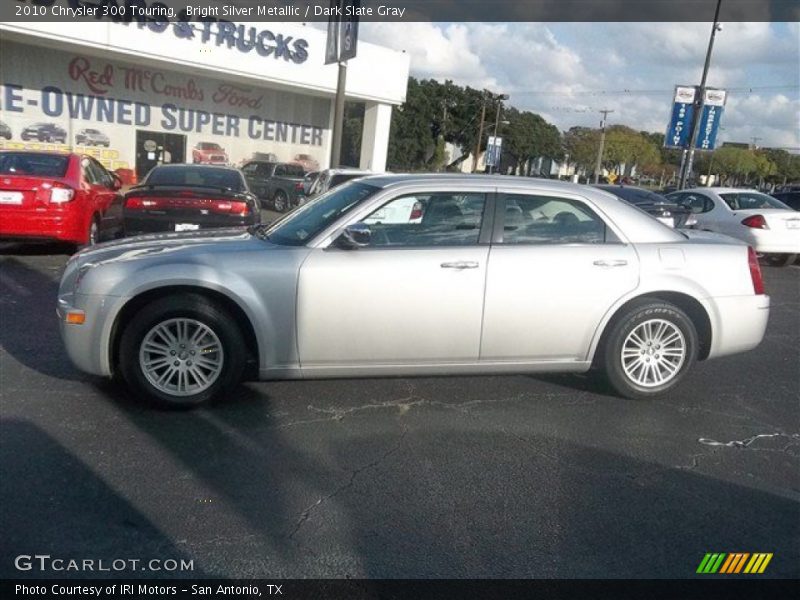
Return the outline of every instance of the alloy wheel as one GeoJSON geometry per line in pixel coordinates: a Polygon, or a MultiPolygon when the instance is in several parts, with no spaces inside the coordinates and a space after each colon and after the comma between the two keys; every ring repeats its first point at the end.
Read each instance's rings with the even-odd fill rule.
{"type": "Polygon", "coordinates": [[[683,332],[672,322],[662,319],[650,319],[639,324],[627,336],[622,344],[621,357],[623,370],[630,381],[641,387],[650,388],[664,385],[673,379],[679,372],[686,359],[687,351],[687,343],[683,332]]]}
{"type": "Polygon", "coordinates": [[[151,385],[161,392],[173,396],[188,396],[198,394],[210,388],[219,378],[222,372],[224,360],[223,346],[218,336],[211,328],[197,320],[186,318],[173,318],[157,324],[145,335],[140,345],[139,362],[142,372],[151,385]]]}

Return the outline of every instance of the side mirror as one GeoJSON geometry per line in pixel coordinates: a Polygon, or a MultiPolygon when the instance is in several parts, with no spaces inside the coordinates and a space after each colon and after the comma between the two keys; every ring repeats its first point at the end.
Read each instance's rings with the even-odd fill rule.
{"type": "Polygon", "coordinates": [[[354,223],[345,228],[345,229],[336,240],[336,245],[341,248],[346,249],[354,249],[369,246],[371,239],[371,231],[368,225],[361,223],[354,223]]]}
{"type": "Polygon", "coordinates": [[[112,190],[117,191],[121,189],[123,184],[122,185],[122,180],[121,178],[118,174],[114,173],[110,173],[112,177],[112,183],[111,188],[112,190]]]}

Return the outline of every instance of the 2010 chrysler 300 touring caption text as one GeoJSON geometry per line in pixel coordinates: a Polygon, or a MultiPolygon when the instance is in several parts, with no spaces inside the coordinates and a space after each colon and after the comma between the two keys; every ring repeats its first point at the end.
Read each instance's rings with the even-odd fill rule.
{"type": "Polygon", "coordinates": [[[130,386],[152,399],[174,406],[195,405],[224,393],[244,377],[278,379],[482,373],[603,370],[618,393],[641,399],[675,387],[696,360],[750,350],[762,340],[770,308],[754,252],[743,243],[713,233],[675,231],[616,197],[590,187],[521,178],[437,175],[378,175],[355,180],[326,193],[269,226],[140,237],[101,245],[77,254],[68,264],[59,289],[58,312],[68,354],[80,369],[107,377],[119,372],[130,386]]]}

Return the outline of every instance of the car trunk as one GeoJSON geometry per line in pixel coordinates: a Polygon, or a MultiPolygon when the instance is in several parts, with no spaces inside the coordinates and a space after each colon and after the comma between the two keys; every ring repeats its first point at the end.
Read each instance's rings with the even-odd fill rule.
{"type": "Polygon", "coordinates": [[[39,210],[52,204],[53,190],[67,190],[71,189],[64,179],[58,178],[35,176],[18,176],[6,174],[0,174],[0,209],[5,213],[17,211],[25,212],[39,210]]]}

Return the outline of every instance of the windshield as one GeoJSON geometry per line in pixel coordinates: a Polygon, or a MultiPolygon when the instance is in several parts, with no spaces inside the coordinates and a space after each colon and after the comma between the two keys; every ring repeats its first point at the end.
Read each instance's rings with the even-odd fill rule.
{"type": "Polygon", "coordinates": [[[218,150],[221,148],[218,144],[214,143],[202,143],[198,144],[199,149],[206,150],[218,150]]]}
{"type": "Polygon", "coordinates": [[[288,215],[264,231],[268,240],[276,244],[297,246],[302,245],[354,208],[363,201],[376,193],[380,188],[360,183],[351,183],[337,188],[321,195],[288,215]]]}
{"type": "Polygon", "coordinates": [[[28,153],[2,153],[0,156],[0,173],[5,174],[32,175],[50,177],[63,177],[66,173],[68,162],[68,157],[60,155],[28,153]]]}
{"type": "Polygon", "coordinates": [[[231,169],[224,169],[216,167],[188,166],[158,166],[153,169],[146,178],[145,185],[162,185],[185,186],[214,187],[228,189],[235,191],[243,191],[244,187],[239,172],[231,169]]]}
{"type": "Polygon", "coordinates": [[[729,207],[733,210],[742,210],[770,208],[791,210],[788,206],[776,199],[768,195],[757,192],[738,192],[734,193],[721,193],[720,195],[729,207]]]}

